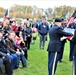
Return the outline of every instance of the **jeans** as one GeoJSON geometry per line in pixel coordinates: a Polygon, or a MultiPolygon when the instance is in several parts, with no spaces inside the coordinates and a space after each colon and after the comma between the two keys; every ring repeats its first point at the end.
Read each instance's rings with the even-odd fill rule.
{"type": "Polygon", "coordinates": [[[40,37],[40,49],[44,48],[46,39],[47,36],[45,35],[39,35],[40,37]]]}
{"type": "Polygon", "coordinates": [[[11,61],[12,70],[16,69],[14,68],[20,65],[17,64],[18,58],[16,54],[10,54],[12,55],[8,55],[5,57],[11,60],[11,61]]]}
{"type": "Polygon", "coordinates": [[[21,59],[23,67],[24,66],[26,65],[26,59],[21,51],[20,53],[16,53],[16,54],[18,57],[18,63],[20,63],[20,59],[21,59]]]}

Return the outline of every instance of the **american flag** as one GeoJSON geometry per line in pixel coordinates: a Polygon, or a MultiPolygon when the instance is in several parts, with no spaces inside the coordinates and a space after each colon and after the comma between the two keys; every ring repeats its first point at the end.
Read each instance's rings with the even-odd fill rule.
{"type": "Polygon", "coordinates": [[[9,17],[9,13],[8,8],[5,13],[4,18],[5,19],[9,17]]]}
{"type": "Polygon", "coordinates": [[[67,23],[67,27],[68,27],[70,23],[74,22],[74,17],[76,17],[76,9],[73,14],[70,18],[67,23]]]}

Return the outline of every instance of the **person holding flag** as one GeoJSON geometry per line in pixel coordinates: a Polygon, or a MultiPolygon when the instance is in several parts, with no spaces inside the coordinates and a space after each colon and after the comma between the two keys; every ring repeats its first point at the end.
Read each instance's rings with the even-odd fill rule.
{"type": "Polygon", "coordinates": [[[9,13],[8,9],[7,9],[4,16],[3,24],[1,25],[3,25],[3,29],[5,34],[9,32],[8,31],[12,30],[11,29],[10,26],[10,22],[9,13]]]}
{"type": "MultiPolygon", "coordinates": [[[[59,62],[62,62],[64,50],[65,45],[66,41],[66,39],[62,40],[61,39],[61,43],[60,47],[61,45],[60,49],[59,62]]],[[[63,17],[62,19],[62,23],[61,28],[64,30],[66,27],[66,23],[63,17]]]]}
{"type": "Polygon", "coordinates": [[[73,45],[74,44],[72,52],[73,56],[73,75],[76,75],[76,31],[75,29],[74,36],[71,41],[72,41],[73,45]]]}
{"type": "Polygon", "coordinates": [[[47,75],[55,75],[56,70],[58,61],[59,59],[60,45],[60,38],[64,36],[73,36],[73,34],[72,33],[68,33],[64,32],[60,26],[61,26],[62,20],[61,18],[56,18],[55,20],[55,24],[51,29],[50,27],[49,34],[50,39],[49,43],[47,51],[48,51],[48,70],[49,74],[47,75]]]}
{"type": "MultiPolygon", "coordinates": [[[[76,10],[75,10],[72,16],[68,22],[67,25],[67,27],[72,29],[76,29],[76,10]]],[[[73,59],[73,49],[75,44],[71,41],[73,40],[70,40],[70,52],[69,57],[69,61],[72,61],[73,59]]]]}

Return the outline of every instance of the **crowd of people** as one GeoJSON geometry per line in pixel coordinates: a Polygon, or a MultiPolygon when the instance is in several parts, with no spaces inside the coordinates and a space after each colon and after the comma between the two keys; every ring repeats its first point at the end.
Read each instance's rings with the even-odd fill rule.
{"type": "MultiPolygon", "coordinates": [[[[27,21],[25,22],[21,21],[23,22],[17,22],[15,19],[11,20],[9,19],[11,18],[6,18],[5,20],[1,21],[0,22],[0,72],[3,73],[1,68],[2,68],[3,63],[5,67],[5,75],[13,75],[13,70],[16,69],[20,69],[20,62],[21,62],[23,67],[27,67],[28,54],[28,50],[30,50],[30,44],[35,44],[35,42],[37,35],[37,31],[38,33],[38,37],[39,35],[40,41],[39,46],[40,50],[44,50],[45,48],[45,42],[47,39],[48,32],[49,34],[50,39],[49,43],[47,51],[48,51],[48,74],[51,75],[55,75],[55,73],[58,61],[61,62],[62,62],[63,55],[65,43],[68,38],[69,42],[70,40],[70,51],[69,60],[72,61],[74,60],[74,64],[76,69],[76,57],[75,44],[76,46],[75,40],[76,36],[75,34],[67,33],[63,30],[67,27],[66,24],[65,20],[62,18],[56,18],[54,22],[55,25],[51,26],[53,25],[49,26],[49,25],[45,18],[43,18],[37,22],[36,18],[35,17],[32,23],[31,23],[27,17],[27,21]],[[72,40],[71,40],[67,37],[66,38],[66,39],[62,40],[60,40],[63,36],[74,36],[72,40]],[[74,55],[74,59],[73,57],[74,55]]],[[[76,16],[74,19],[74,23],[71,23],[68,27],[68,28],[75,29],[76,29],[76,16]]],[[[75,68],[74,72],[75,70],[74,75],[76,75],[76,70],[75,68]]]]}
{"type": "Polygon", "coordinates": [[[16,20],[10,20],[10,18],[6,18],[5,20],[1,21],[0,22],[0,73],[3,73],[1,68],[4,63],[5,69],[5,75],[13,75],[13,70],[16,69],[20,69],[19,64],[20,66],[20,62],[22,62],[22,66],[25,67],[27,67],[28,54],[28,50],[30,50],[30,45],[32,41],[30,40],[34,39],[32,40],[36,40],[36,36],[32,36],[32,32],[34,35],[38,30],[38,25],[36,19],[34,19],[33,23],[30,23],[29,19],[28,18],[26,22],[19,22],[18,24],[16,20]]]}

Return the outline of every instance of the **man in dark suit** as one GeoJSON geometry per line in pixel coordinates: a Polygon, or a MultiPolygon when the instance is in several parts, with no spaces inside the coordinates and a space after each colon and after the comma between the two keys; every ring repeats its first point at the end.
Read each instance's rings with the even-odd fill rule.
{"type": "Polygon", "coordinates": [[[61,26],[62,19],[60,18],[56,18],[55,20],[55,24],[52,28],[51,27],[49,31],[50,41],[48,47],[47,51],[48,49],[48,70],[49,74],[47,75],[55,75],[56,67],[57,67],[57,63],[59,58],[57,57],[59,57],[60,47],[60,38],[63,36],[71,36],[74,34],[64,32],[60,26],[61,26]]]}

